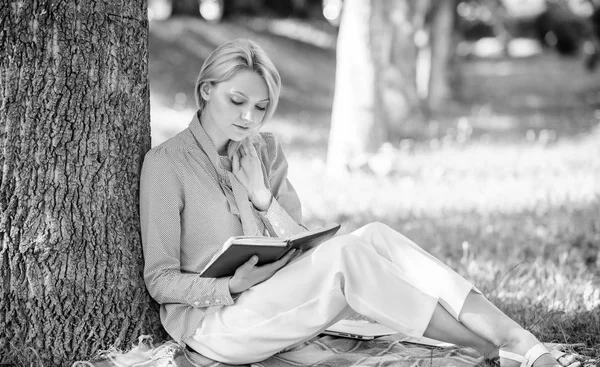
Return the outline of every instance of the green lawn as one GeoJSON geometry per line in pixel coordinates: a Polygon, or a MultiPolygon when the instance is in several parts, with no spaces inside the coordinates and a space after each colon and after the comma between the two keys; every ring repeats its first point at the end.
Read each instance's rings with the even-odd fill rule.
{"type": "MultiPolygon", "coordinates": [[[[191,89],[201,63],[213,47],[226,39],[247,37],[255,39],[274,55],[274,62],[280,67],[284,85],[280,110],[265,129],[275,132],[284,143],[290,163],[290,178],[302,199],[306,221],[310,227],[328,222],[341,222],[346,233],[372,221],[382,221],[403,233],[468,278],[504,311],[546,342],[585,343],[578,351],[600,358],[600,139],[600,110],[596,110],[600,85],[600,74],[586,74],[580,60],[562,59],[550,54],[523,60],[466,60],[461,67],[462,83],[456,93],[459,99],[428,125],[438,138],[420,141],[405,140],[400,146],[386,150],[372,166],[374,172],[356,172],[344,177],[329,177],[324,167],[335,69],[335,51],[329,43],[311,45],[303,41],[291,40],[263,21],[245,21],[210,26],[191,18],[178,18],[151,25],[151,59],[150,68],[154,144],[158,143],[186,126],[194,110],[191,89]]],[[[334,35],[332,29],[315,27],[322,39],[334,35]]]]}

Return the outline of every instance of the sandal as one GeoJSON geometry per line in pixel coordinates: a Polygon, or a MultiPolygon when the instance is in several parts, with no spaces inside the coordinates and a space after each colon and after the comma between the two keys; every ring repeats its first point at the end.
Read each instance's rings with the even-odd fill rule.
{"type": "MultiPolygon", "coordinates": [[[[530,348],[525,354],[524,356],[514,353],[505,351],[501,349],[499,351],[499,357],[516,361],[521,363],[519,367],[532,367],[535,361],[543,355],[546,354],[551,354],[542,343],[539,343],[530,348]]],[[[556,363],[552,364],[548,364],[542,366],[544,367],[563,367],[561,364],[556,363]]]]}
{"type": "Polygon", "coordinates": [[[580,359],[577,354],[569,353],[556,349],[552,349],[550,352],[551,356],[557,360],[563,367],[579,367],[583,364],[577,359],[580,359]]]}

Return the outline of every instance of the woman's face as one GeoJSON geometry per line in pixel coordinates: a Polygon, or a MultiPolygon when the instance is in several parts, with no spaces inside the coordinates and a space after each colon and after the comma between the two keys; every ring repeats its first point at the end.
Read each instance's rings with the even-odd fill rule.
{"type": "Polygon", "coordinates": [[[256,133],[262,124],[269,101],[267,83],[257,74],[248,70],[242,70],[226,81],[213,85],[205,83],[201,91],[202,97],[207,101],[202,116],[202,124],[218,152],[224,152],[229,140],[240,141],[251,135],[256,133]]]}

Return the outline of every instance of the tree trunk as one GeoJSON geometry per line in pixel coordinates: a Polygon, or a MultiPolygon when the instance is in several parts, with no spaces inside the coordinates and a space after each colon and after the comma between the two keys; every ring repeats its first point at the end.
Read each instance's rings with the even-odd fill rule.
{"type": "Polygon", "coordinates": [[[142,334],[162,335],[156,307],[152,306],[143,282],[138,207],[139,174],[144,153],[150,148],[148,69],[148,26],[145,1],[47,1],[3,1],[0,10],[0,139],[2,176],[0,186],[0,361],[28,365],[35,351],[45,366],[66,366],[77,360],[89,360],[96,351],[113,346],[126,349],[142,334]]]}
{"type": "Polygon", "coordinates": [[[454,41],[453,40],[453,33],[455,9],[455,1],[451,0],[443,0],[435,3],[432,10],[431,39],[431,65],[428,92],[427,98],[429,108],[434,111],[438,109],[447,101],[452,97],[450,85],[449,67],[453,52],[454,41]]]}
{"type": "Polygon", "coordinates": [[[365,154],[376,150],[383,141],[387,133],[385,124],[376,118],[377,112],[375,98],[376,91],[375,80],[375,66],[370,47],[371,32],[370,27],[370,20],[372,11],[370,1],[362,0],[346,0],[343,8],[337,44],[336,57],[336,74],[331,126],[328,151],[328,164],[329,168],[337,171],[348,166],[359,164],[365,154]]]}
{"type": "Polygon", "coordinates": [[[345,0],[337,46],[336,80],[328,154],[328,168],[334,172],[359,167],[367,162],[369,156],[376,152],[384,142],[396,140],[421,129],[422,113],[416,87],[416,62],[417,50],[414,40],[415,25],[420,22],[422,6],[415,0],[392,1],[382,0],[345,0]]]}

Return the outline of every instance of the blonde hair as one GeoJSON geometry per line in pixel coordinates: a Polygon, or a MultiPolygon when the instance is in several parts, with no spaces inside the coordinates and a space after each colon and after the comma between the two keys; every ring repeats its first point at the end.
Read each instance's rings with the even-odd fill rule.
{"type": "Polygon", "coordinates": [[[201,88],[204,83],[210,83],[213,85],[227,80],[234,76],[239,70],[249,70],[262,77],[266,83],[269,96],[269,100],[262,123],[271,118],[277,107],[281,85],[281,81],[280,76],[276,68],[263,49],[254,42],[247,39],[235,39],[220,46],[211,53],[205,61],[198,76],[195,86],[195,98],[200,112],[204,109],[206,102],[201,95],[201,88]]]}

